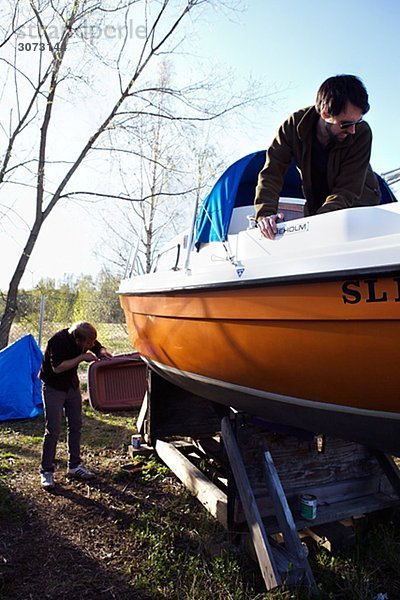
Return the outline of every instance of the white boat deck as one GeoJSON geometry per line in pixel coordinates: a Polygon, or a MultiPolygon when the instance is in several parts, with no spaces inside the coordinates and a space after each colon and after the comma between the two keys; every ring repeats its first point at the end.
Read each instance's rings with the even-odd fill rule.
{"type": "Polygon", "coordinates": [[[153,273],[126,279],[121,282],[119,292],[123,294],[164,291],[210,285],[280,278],[351,272],[357,270],[383,269],[395,270],[400,263],[400,202],[372,207],[359,207],[278,223],[278,234],[274,240],[265,239],[248,218],[252,212],[252,207],[242,207],[234,209],[227,241],[202,244],[200,250],[192,249],[186,269],[188,232],[174,238],[163,250],[153,273]]]}

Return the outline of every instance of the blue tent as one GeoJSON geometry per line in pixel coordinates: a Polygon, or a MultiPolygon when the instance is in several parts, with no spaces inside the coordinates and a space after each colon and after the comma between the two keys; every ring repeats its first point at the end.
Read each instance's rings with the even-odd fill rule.
{"type": "MultiPolygon", "coordinates": [[[[195,243],[197,247],[201,243],[226,240],[232,213],[234,207],[251,206],[254,201],[258,175],[264,164],[266,151],[264,150],[255,152],[242,158],[234,163],[223,173],[201,205],[196,224],[196,236],[195,243]]],[[[281,193],[281,197],[298,198],[304,198],[300,176],[293,161],[285,175],[283,188],[281,193]]],[[[397,201],[388,185],[380,176],[376,173],[382,194],[382,204],[397,201]]]]}
{"type": "Polygon", "coordinates": [[[27,335],[9,346],[0,352],[0,421],[15,419],[33,418],[43,413],[41,391],[41,384],[38,375],[42,359],[42,353],[33,336],[27,335]]]}

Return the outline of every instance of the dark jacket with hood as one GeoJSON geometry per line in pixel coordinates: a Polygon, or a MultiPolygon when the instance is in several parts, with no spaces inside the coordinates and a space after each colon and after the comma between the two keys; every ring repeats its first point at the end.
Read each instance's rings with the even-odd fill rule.
{"type": "Polygon", "coordinates": [[[313,132],[320,116],[314,106],[294,112],[283,124],[267,152],[265,164],[259,175],[255,201],[256,214],[257,220],[278,212],[278,202],[281,192],[286,171],[294,158],[301,176],[304,195],[306,200],[305,215],[319,214],[335,210],[359,206],[379,205],[381,195],[377,179],[369,163],[371,150],[372,134],[370,127],[365,121],[358,124],[354,135],[349,135],[342,141],[337,141],[330,151],[326,171],[329,194],[320,207],[314,200],[311,176],[311,159],[313,132]]]}

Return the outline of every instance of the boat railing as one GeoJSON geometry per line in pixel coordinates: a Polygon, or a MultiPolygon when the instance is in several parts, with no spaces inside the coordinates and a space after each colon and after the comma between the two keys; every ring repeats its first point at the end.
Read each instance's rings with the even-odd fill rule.
{"type": "Polygon", "coordinates": [[[135,244],[132,244],[127,261],[125,266],[125,270],[123,275],[123,279],[128,279],[132,277],[134,272],[134,269],[137,258],[144,229],[144,222],[143,224],[135,244]]]}
{"type": "Polygon", "coordinates": [[[160,260],[165,259],[168,255],[171,259],[168,263],[167,268],[173,270],[177,271],[179,267],[179,263],[181,252],[181,243],[175,243],[174,245],[167,248],[159,252],[154,261],[152,269],[152,273],[159,271],[160,260]]]}

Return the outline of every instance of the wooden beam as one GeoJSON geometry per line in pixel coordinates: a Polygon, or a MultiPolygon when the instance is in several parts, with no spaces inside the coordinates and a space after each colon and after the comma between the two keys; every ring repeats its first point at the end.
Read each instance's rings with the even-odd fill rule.
{"type": "Polygon", "coordinates": [[[333,553],[346,547],[354,545],[355,539],[355,533],[352,520],[348,520],[351,522],[347,525],[339,521],[316,526],[312,525],[308,528],[304,529],[303,532],[305,534],[327,550],[333,553]]]}
{"type": "Polygon", "coordinates": [[[387,477],[393,488],[396,494],[400,497],[400,472],[398,467],[392,457],[379,451],[375,451],[374,453],[383,471],[387,477]]]}
{"type": "Polygon", "coordinates": [[[228,417],[224,417],[222,421],[222,428],[221,432],[232,471],[243,507],[252,540],[262,575],[268,591],[281,585],[281,581],[275,561],[262,521],[256,502],[237,443],[233,434],[232,428],[228,417]]]}
{"type": "Polygon", "coordinates": [[[156,440],[155,449],[160,458],[175,474],[180,480],[203,505],[226,529],[227,526],[227,496],[214,484],[196,467],[171,443],[160,440],[156,440]]]}
{"type": "Polygon", "coordinates": [[[307,558],[304,551],[304,548],[297,532],[295,523],[284,492],[282,485],[271,455],[264,442],[263,457],[263,461],[264,471],[270,496],[274,507],[275,514],[285,541],[285,546],[290,555],[292,555],[303,573],[309,588],[316,590],[316,583],[307,558]]]}
{"type": "Polygon", "coordinates": [[[147,425],[148,414],[149,402],[149,393],[150,392],[146,391],[139,413],[136,424],[137,430],[143,437],[148,443],[148,433],[146,425],[147,425]]]}

